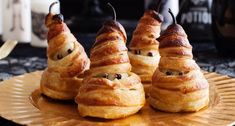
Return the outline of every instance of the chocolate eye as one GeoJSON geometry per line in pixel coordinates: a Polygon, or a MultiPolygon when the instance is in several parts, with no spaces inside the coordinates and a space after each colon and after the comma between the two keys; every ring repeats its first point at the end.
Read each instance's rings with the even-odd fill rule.
{"type": "Polygon", "coordinates": [[[183,75],[183,73],[181,72],[179,72],[179,75],[183,75]]]}
{"type": "Polygon", "coordinates": [[[139,50],[135,50],[135,54],[138,55],[142,54],[141,53],[141,51],[139,50]]]}
{"type": "Polygon", "coordinates": [[[121,74],[117,74],[116,73],[115,78],[120,79],[122,78],[122,75],[121,74]]]}
{"type": "Polygon", "coordinates": [[[72,51],[73,50],[69,49],[67,50],[68,54],[72,53],[72,51]]]}
{"type": "Polygon", "coordinates": [[[58,60],[62,59],[64,57],[62,55],[58,54],[57,57],[58,60]]]}
{"type": "Polygon", "coordinates": [[[148,52],[148,56],[149,56],[153,57],[153,53],[152,52],[148,52]]]}
{"type": "Polygon", "coordinates": [[[168,71],[167,70],[166,75],[172,75],[174,74],[170,71],[168,71]]]}

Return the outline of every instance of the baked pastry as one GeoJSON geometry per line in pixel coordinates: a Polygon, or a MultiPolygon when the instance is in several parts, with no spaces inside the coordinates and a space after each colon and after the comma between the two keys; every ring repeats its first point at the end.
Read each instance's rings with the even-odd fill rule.
{"type": "MultiPolygon", "coordinates": [[[[40,85],[42,93],[47,96],[54,99],[65,100],[72,100],[76,96],[82,80],[81,76],[84,71],[89,68],[90,62],[85,52],[83,47],[81,45],[72,34],[65,23],[63,21],[63,15],[59,14],[52,14],[50,11],[45,20],[45,26],[49,29],[47,37],[48,43],[47,53],[48,61],[48,66],[44,72],[43,72],[40,85]]],[[[52,6],[57,3],[53,3],[50,7],[51,11],[52,6]]]]}
{"type": "Polygon", "coordinates": [[[81,116],[85,117],[86,116],[103,118],[108,119],[113,119],[125,117],[133,114],[137,112],[144,106],[145,102],[145,96],[143,86],[139,77],[135,74],[131,72],[131,67],[128,56],[127,52],[126,41],[126,33],[122,25],[114,19],[115,20],[105,22],[100,30],[98,31],[95,43],[92,48],[90,55],[91,65],[90,69],[85,73],[85,77],[83,81],[83,84],[80,88],[77,96],[75,100],[78,104],[78,110],[81,116]]]}
{"type": "Polygon", "coordinates": [[[169,12],[172,16],[175,22],[167,28],[165,32],[161,35],[159,39],[158,39],[160,43],[159,48],[160,54],[161,56],[159,65],[154,74],[152,80],[152,85],[150,89],[149,103],[155,108],[163,111],[172,112],[178,112],[182,111],[187,112],[192,112],[197,111],[203,108],[208,105],[209,101],[209,87],[208,83],[196,62],[193,60],[192,47],[189,42],[186,34],[182,27],[176,23],[174,16],[169,8],[169,12]]]}
{"type": "MultiPolygon", "coordinates": [[[[144,14],[140,20],[133,34],[133,36],[129,46],[130,50],[128,53],[132,67],[132,72],[133,72],[140,76],[142,82],[144,86],[145,92],[147,94],[149,93],[148,89],[151,84],[152,78],[152,76],[158,65],[160,59],[159,50],[158,52],[159,44],[158,40],[155,40],[160,36],[161,28],[161,24],[163,20],[163,16],[159,13],[158,14],[158,9],[153,9],[148,9],[150,10],[146,10],[144,14]]],[[[158,6],[158,7],[159,9],[159,7],[161,3],[159,1],[158,6]]]]}

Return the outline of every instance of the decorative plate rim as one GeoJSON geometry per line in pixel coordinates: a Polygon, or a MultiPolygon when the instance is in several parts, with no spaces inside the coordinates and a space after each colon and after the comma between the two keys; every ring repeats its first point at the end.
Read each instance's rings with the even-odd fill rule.
{"type": "MultiPolygon", "coordinates": [[[[42,71],[37,71],[35,72],[29,73],[13,77],[7,80],[0,82],[0,116],[6,119],[22,125],[58,125],[77,124],[81,124],[86,121],[83,125],[87,124],[92,125],[92,121],[90,124],[86,119],[82,120],[78,120],[65,117],[61,118],[49,112],[48,113],[42,112],[37,108],[30,102],[30,97],[31,93],[35,91],[39,86],[40,79],[42,71]],[[58,119],[64,120],[60,123],[56,122],[50,123],[50,121],[58,119]]],[[[160,120],[158,121],[150,121],[160,112],[153,113],[151,109],[148,113],[153,115],[153,118],[148,117],[142,120],[146,121],[146,125],[154,125],[158,124],[167,125],[173,124],[176,125],[189,125],[187,124],[198,125],[231,125],[235,124],[235,79],[228,76],[215,73],[204,72],[205,76],[210,84],[210,92],[213,91],[210,95],[212,101],[210,101],[210,106],[205,110],[190,114],[186,116],[178,117],[178,116],[182,114],[175,114],[177,117],[174,117],[174,119],[169,121],[169,124],[165,121],[161,121],[161,117],[159,115],[155,118],[160,120]]],[[[145,109],[151,108],[147,107],[140,113],[144,113],[145,109]]],[[[115,124],[120,124],[117,120],[115,124]]],[[[169,115],[166,112],[165,116],[169,115]]],[[[101,125],[106,123],[100,123],[101,125]]],[[[139,116],[142,118],[142,115],[139,116]]],[[[119,122],[123,123],[122,121],[119,122]]],[[[171,116],[175,115],[173,114],[171,116]]]]}

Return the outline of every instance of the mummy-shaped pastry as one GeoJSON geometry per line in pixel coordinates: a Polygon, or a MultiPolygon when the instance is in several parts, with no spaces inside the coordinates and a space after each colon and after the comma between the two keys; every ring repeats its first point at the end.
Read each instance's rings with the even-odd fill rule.
{"type": "Polygon", "coordinates": [[[83,78],[79,78],[84,71],[89,68],[90,62],[84,50],[84,49],[72,34],[65,23],[63,21],[63,16],[60,14],[52,14],[51,11],[52,6],[57,3],[53,3],[50,7],[48,16],[46,16],[45,23],[48,29],[49,29],[47,38],[48,40],[47,56],[48,58],[48,67],[43,73],[41,80],[41,90],[43,94],[54,99],[65,100],[69,100],[73,99],[77,94],[79,88],[83,78]]]}
{"type": "Polygon", "coordinates": [[[145,92],[146,94],[148,93],[148,89],[151,84],[153,74],[158,65],[160,57],[158,49],[159,48],[159,44],[158,40],[156,40],[160,35],[161,28],[161,24],[163,20],[163,16],[158,13],[159,7],[161,3],[159,1],[157,9],[152,9],[146,10],[144,14],[140,20],[135,30],[131,41],[129,46],[130,50],[130,52],[128,53],[132,67],[132,71],[140,76],[141,80],[144,85],[145,92]]]}
{"type": "Polygon", "coordinates": [[[209,99],[209,87],[208,83],[200,69],[196,63],[193,59],[192,51],[192,47],[189,42],[186,34],[182,27],[176,23],[175,19],[169,8],[169,12],[172,16],[174,20],[173,24],[169,26],[159,39],[160,44],[159,49],[161,57],[160,61],[159,66],[156,70],[152,78],[152,85],[150,89],[150,93],[149,100],[150,104],[155,108],[163,111],[174,112],[186,111],[185,112],[197,111],[203,108],[208,105],[209,99]]]}
{"type": "Polygon", "coordinates": [[[90,56],[91,62],[91,68],[87,71],[86,76],[83,81],[83,85],[82,85],[76,98],[76,102],[78,103],[78,110],[81,116],[87,116],[111,119],[121,118],[135,113],[139,111],[143,106],[145,102],[145,97],[144,90],[139,77],[135,74],[131,72],[131,66],[129,62],[126,45],[126,33],[122,25],[116,21],[115,17],[114,20],[105,22],[102,27],[97,34],[96,41],[91,50],[90,56]]]}

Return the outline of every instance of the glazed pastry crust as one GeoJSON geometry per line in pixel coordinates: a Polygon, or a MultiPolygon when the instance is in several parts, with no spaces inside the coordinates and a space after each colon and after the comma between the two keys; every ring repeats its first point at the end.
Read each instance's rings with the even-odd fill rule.
{"type": "Polygon", "coordinates": [[[185,75],[181,76],[175,75],[177,76],[166,76],[165,74],[158,70],[157,69],[155,73],[154,73],[152,85],[150,89],[150,95],[149,102],[153,107],[163,111],[172,112],[192,112],[197,111],[207,106],[209,102],[209,91],[208,84],[200,70],[195,70],[190,72],[185,75]]]}
{"type": "Polygon", "coordinates": [[[63,100],[72,100],[76,96],[83,79],[81,77],[85,70],[89,69],[90,62],[82,46],[76,39],[72,34],[65,23],[53,19],[54,14],[48,14],[46,20],[46,24],[49,30],[48,35],[48,44],[47,53],[48,61],[48,65],[47,69],[43,72],[40,85],[42,93],[47,96],[54,99],[63,100]]]}
{"type": "Polygon", "coordinates": [[[153,97],[153,94],[148,100],[151,105],[155,108],[163,111],[172,112],[195,112],[200,110],[203,108],[207,107],[209,103],[209,100],[208,95],[209,91],[208,89],[204,89],[190,93],[184,94],[181,92],[177,91],[173,91],[159,88],[156,87],[150,91],[155,92],[153,97]],[[167,99],[163,100],[162,101],[162,97],[164,97],[167,99]],[[173,94],[175,95],[172,95],[173,94]]]}
{"type": "Polygon", "coordinates": [[[160,58],[159,54],[153,57],[144,56],[140,55],[136,55],[130,52],[128,53],[132,67],[132,72],[133,72],[140,76],[142,83],[151,83],[152,75],[157,67],[158,66],[159,58],[160,58]]]}
{"type": "Polygon", "coordinates": [[[78,110],[81,116],[99,117],[100,118],[111,119],[122,118],[133,114],[137,112],[144,106],[145,100],[145,96],[143,86],[139,77],[135,74],[131,72],[131,64],[130,66],[126,45],[125,47],[126,38],[126,34],[124,29],[118,22],[114,21],[107,21],[103,26],[97,34],[98,34],[96,41],[91,50],[90,56],[91,60],[91,69],[85,72],[85,77],[83,81],[83,85],[80,87],[79,92],[75,100],[78,104],[78,110]],[[116,75],[118,74],[121,78],[113,78],[103,77],[103,75],[116,75]]]}
{"type": "Polygon", "coordinates": [[[141,18],[135,30],[131,41],[129,47],[132,49],[142,49],[147,48],[152,46],[157,47],[154,49],[158,49],[159,42],[155,39],[157,38],[161,35],[160,34],[161,29],[160,29],[162,21],[163,21],[162,17],[160,14],[153,10],[147,10],[141,18]],[[161,16],[160,17],[160,18],[157,17],[161,16]]]}
{"type": "Polygon", "coordinates": [[[132,72],[136,73],[141,79],[141,81],[144,87],[144,89],[146,96],[149,94],[149,87],[151,86],[152,80],[152,76],[154,72],[158,65],[160,56],[159,55],[159,54],[153,57],[144,56],[140,55],[136,55],[130,52],[128,52],[129,58],[130,58],[130,62],[132,66],[132,72]]]}
{"type": "Polygon", "coordinates": [[[84,116],[89,116],[101,118],[110,119],[123,118],[130,115],[137,113],[142,107],[143,106],[134,106],[128,107],[112,106],[92,106],[81,104],[79,104],[78,108],[78,112],[79,110],[81,116],[86,117],[84,116]]]}
{"type": "Polygon", "coordinates": [[[83,73],[87,68],[88,70],[90,62],[81,44],[77,42],[76,38],[69,32],[66,33],[62,33],[49,41],[49,46],[47,51],[48,59],[48,70],[51,71],[59,72],[62,78],[63,77],[71,77],[78,76],[78,74],[83,73]],[[67,43],[72,43],[73,46],[74,44],[74,48],[72,52],[66,56],[59,60],[54,60],[53,57],[59,50],[65,47],[67,43]]]}
{"type": "Polygon", "coordinates": [[[111,80],[104,78],[92,77],[86,78],[83,80],[84,84],[79,91],[79,92],[78,96],[76,100],[81,103],[89,105],[107,105],[128,106],[134,106],[143,105],[144,103],[142,99],[144,95],[141,93],[144,93],[142,89],[143,89],[142,85],[138,76],[133,73],[129,73],[129,76],[125,78],[119,80],[117,79],[111,80]]]}
{"type": "Polygon", "coordinates": [[[180,25],[175,24],[168,27],[168,28],[159,39],[160,43],[159,48],[161,57],[158,69],[156,69],[152,78],[152,85],[150,89],[150,94],[149,103],[155,108],[163,111],[172,112],[193,112],[198,111],[203,108],[207,106],[209,102],[209,85],[203,74],[200,69],[196,63],[193,59],[192,48],[187,39],[187,36],[183,29],[180,25]]]}
{"type": "Polygon", "coordinates": [[[131,51],[128,52],[128,53],[132,67],[132,72],[133,72],[140,76],[141,80],[144,85],[146,94],[148,91],[148,87],[150,86],[152,77],[153,74],[158,65],[160,57],[158,50],[159,43],[157,39],[160,35],[161,28],[161,24],[163,20],[162,16],[160,14],[153,10],[147,10],[141,18],[135,30],[131,41],[129,47],[131,51]],[[154,53],[154,55],[153,56],[143,55],[142,54],[138,55],[134,53],[137,50],[154,53]]]}
{"type": "Polygon", "coordinates": [[[58,72],[51,72],[46,69],[43,73],[40,87],[42,92],[47,96],[54,99],[63,100],[70,100],[76,96],[79,88],[82,83],[82,80],[84,79],[77,77],[71,77],[67,78],[67,77],[62,78],[58,72]]]}
{"type": "Polygon", "coordinates": [[[81,116],[88,116],[104,118],[109,119],[122,118],[135,113],[139,111],[139,109],[143,107],[145,103],[145,97],[143,87],[138,76],[133,73],[128,73],[130,74],[130,76],[124,79],[118,80],[116,79],[112,81],[102,78],[85,78],[84,81],[84,85],[79,89],[79,93],[77,97],[76,96],[76,101],[78,104],[78,109],[81,116]]]}

